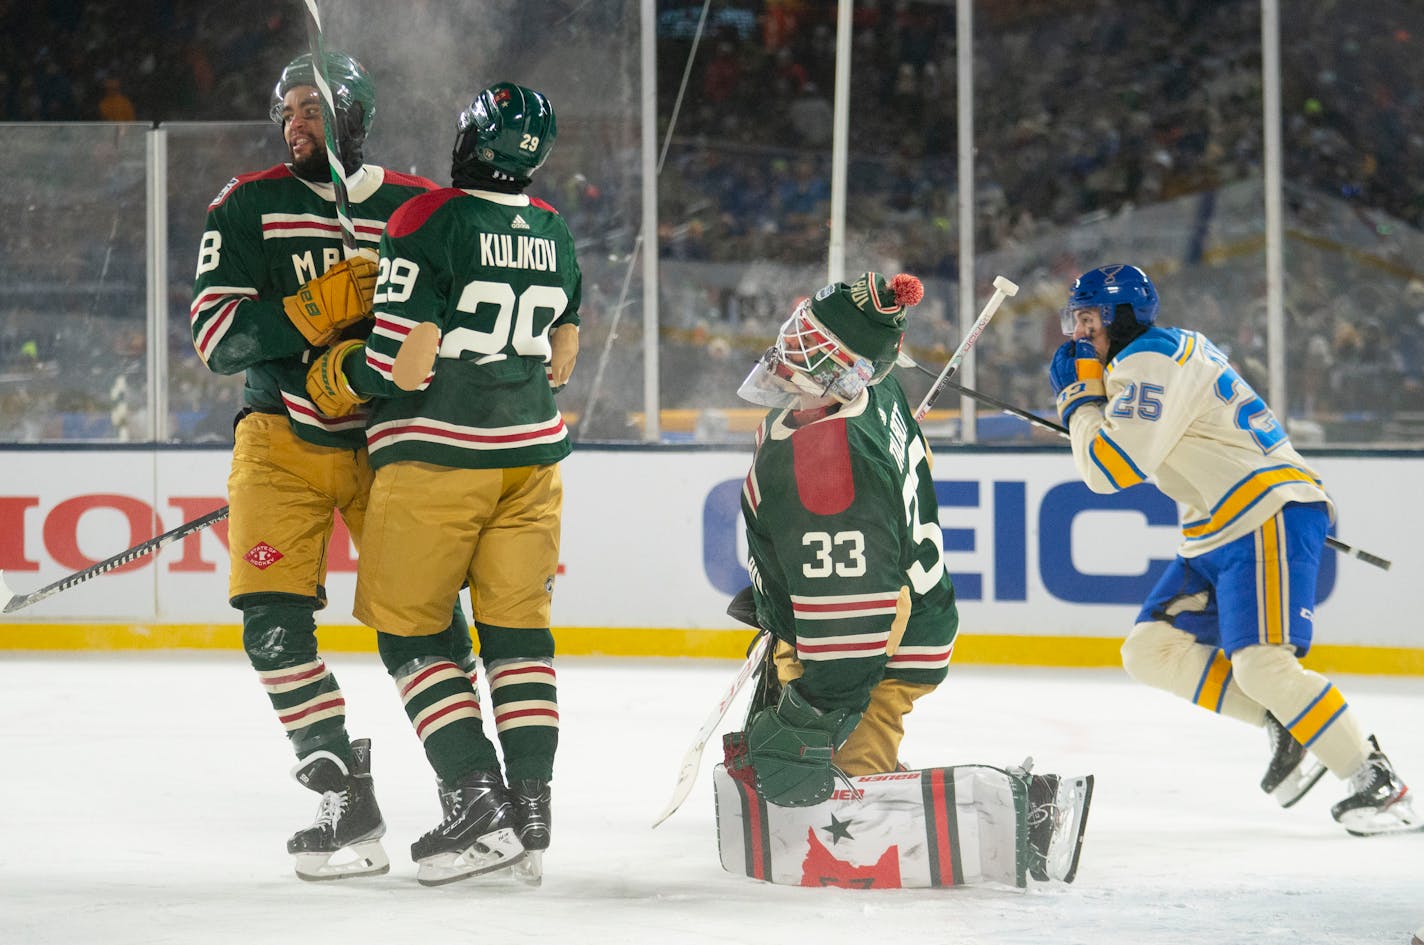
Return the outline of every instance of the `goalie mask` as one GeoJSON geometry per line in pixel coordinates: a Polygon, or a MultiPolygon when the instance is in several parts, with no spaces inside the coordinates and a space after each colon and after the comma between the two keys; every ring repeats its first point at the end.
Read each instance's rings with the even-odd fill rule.
{"type": "Polygon", "coordinates": [[[904,333],[906,310],[923,298],[923,286],[916,277],[902,273],[887,281],[881,274],[867,272],[851,283],[838,282],[823,287],[812,298],[802,301],[782,325],[775,342],[768,348],[739,388],[738,395],[745,400],[768,407],[804,409],[834,401],[849,403],[887,375],[895,364],[904,333]]]}
{"type": "MultiPolygon", "coordinates": [[[[364,67],[350,55],[337,51],[327,51],[322,56],[323,70],[331,92],[336,115],[336,123],[332,127],[337,139],[343,166],[349,175],[362,166],[364,142],[375,115],[375,86],[364,67]]],[[[274,88],[269,117],[280,126],[285,126],[283,113],[285,95],[293,88],[304,86],[318,87],[311,53],[304,53],[290,62],[282,72],[274,88]]],[[[323,102],[323,115],[328,112],[323,102]]]]}

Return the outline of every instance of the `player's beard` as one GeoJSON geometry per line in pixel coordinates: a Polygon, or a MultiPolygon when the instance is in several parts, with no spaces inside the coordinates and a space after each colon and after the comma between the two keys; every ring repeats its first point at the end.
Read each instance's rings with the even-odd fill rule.
{"type": "Polygon", "coordinates": [[[294,173],[300,178],[309,182],[318,183],[330,182],[331,178],[329,159],[325,149],[319,148],[312,151],[307,157],[299,159],[293,154],[291,164],[294,173]]]}

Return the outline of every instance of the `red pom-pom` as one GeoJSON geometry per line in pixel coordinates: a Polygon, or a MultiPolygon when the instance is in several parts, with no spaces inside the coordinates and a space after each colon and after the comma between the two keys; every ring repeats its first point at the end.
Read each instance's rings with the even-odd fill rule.
{"type": "Polygon", "coordinates": [[[916,277],[909,274],[901,273],[891,278],[890,285],[897,303],[902,306],[912,306],[917,304],[923,299],[924,291],[922,282],[916,277]]]}

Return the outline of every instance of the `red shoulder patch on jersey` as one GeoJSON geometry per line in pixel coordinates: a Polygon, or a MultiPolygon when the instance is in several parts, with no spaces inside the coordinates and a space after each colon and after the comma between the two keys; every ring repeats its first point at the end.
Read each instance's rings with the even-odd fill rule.
{"type": "Polygon", "coordinates": [[[452,199],[466,196],[464,192],[453,188],[442,188],[427,193],[414,196],[401,205],[389,219],[386,226],[386,235],[395,238],[402,237],[411,233],[420,228],[439,208],[452,199]]]}
{"type": "Polygon", "coordinates": [[[423,188],[426,192],[441,189],[440,185],[430,179],[416,175],[402,173],[385,168],[383,182],[399,185],[423,188]]]}
{"type": "Polygon", "coordinates": [[[530,200],[531,206],[559,215],[557,209],[547,202],[537,197],[530,196],[530,200]]]}
{"type": "Polygon", "coordinates": [[[800,501],[807,510],[817,515],[831,515],[841,513],[852,504],[856,492],[851,464],[846,422],[842,419],[830,419],[813,424],[794,433],[791,438],[795,478],[800,501]]]}
{"type": "Polygon", "coordinates": [[[209,205],[210,210],[217,207],[223,203],[227,197],[243,184],[258,180],[275,179],[292,176],[289,167],[283,163],[261,171],[241,174],[231,179],[212,200],[209,205]]]}

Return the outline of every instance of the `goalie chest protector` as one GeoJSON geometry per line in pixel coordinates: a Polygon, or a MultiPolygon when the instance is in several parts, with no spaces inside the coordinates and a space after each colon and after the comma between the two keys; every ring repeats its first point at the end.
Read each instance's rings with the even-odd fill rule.
{"type": "Polygon", "coordinates": [[[992,881],[1022,888],[1026,885],[1027,851],[1027,796],[1022,782],[991,766],[969,765],[874,774],[850,779],[853,789],[840,784],[829,800],[815,806],[795,808],[770,805],[759,795],[752,777],[739,777],[719,763],[713,770],[720,858],[725,870],[776,884],[857,888],[916,888],[953,886],[992,881]]]}

